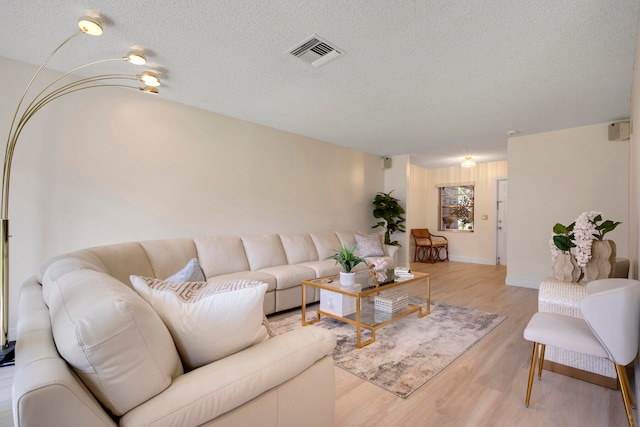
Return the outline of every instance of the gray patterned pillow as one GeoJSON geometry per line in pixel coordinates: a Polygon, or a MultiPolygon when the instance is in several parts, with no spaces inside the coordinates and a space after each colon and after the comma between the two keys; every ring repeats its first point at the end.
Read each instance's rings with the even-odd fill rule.
{"type": "Polygon", "coordinates": [[[360,257],[378,257],[385,256],[384,249],[383,241],[384,235],[383,233],[379,233],[368,235],[363,235],[356,233],[355,238],[357,247],[356,250],[356,255],[360,257]]]}
{"type": "Polygon", "coordinates": [[[197,258],[193,258],[188,262],[184,268],[170,276],[164,281],[179,282],[192,282],[207,281],[203,270],[201,267],[197,258]]]}

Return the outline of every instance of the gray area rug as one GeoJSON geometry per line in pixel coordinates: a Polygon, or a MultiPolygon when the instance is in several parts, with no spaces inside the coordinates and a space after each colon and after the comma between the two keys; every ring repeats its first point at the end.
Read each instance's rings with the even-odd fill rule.
{"type": "MultiPolygon", "coordinates": [[[[361,349],[356,349],[355,326],[325,317],[316,325],[330,330],[337,335],[337,344],[333,357],[337,366],[400,397],[405,398],[436,375],[503,321],[505,316],[452,305],[435,301],[431,301],[431,314],[421,319],[417,317],[416,313],[377,330],[375,342],[361,349]]],[[[276,335],[301,327],[301,315],[297,314],[290,317],[270,322],[271,328],[276,335]]],[[[307,319],[315,318],[316,311],[307,312],[307,319]]],[[[363,330],[363,340],[370,337],[370,333],[363,330]]]]}

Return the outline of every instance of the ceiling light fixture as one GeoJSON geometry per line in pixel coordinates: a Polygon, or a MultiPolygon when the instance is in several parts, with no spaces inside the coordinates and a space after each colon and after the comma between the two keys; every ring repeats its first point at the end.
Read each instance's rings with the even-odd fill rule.
{"type": "Polygon", "coordinates": [[[476,163],[472,158],[472,156],[465,156],[465,159],[461,164],[462,167],[468,168],[472,167],[476,165],[476,163]]]}
{"type": "Polygon", "coordinates": [[[141,81],[147,85],[150,86],[156,87],[160,85],[160,81],[156,74],[152,72],[147,71],[140,75],[140,81],[141,81]]]}
{"type": "Polygon", "coordinates": [[[78,21],[78,25],[82,32],[91,35],[98,36],[103,33],[103,29],[99,22],[96,19],[89,17],[84,16],[78,21]]]}
{"type": "Polygon", "coordinates": [[[133,64],[138,65],[143,65],[147,63],[145,55],[139,52],[134,51],[130,51],[127,56],[126,59],[133,64]]]}
{"type": "Polygon", "coordinates": [[[73,74],[80,69],[109,61],[121,61],[126,60],[137,65],[146,64],[146,59],[142,53],[133,51],[124,57],[98,60],[77,67],[63,74],[49,83],[29,100],[25,99],[33,83],[54,54],[75,37],[80,34],[99,35],[103,34],[103,28],[95,18],[83,17],[78,22],[79,30],[65,40],[52,51],[36,71],[24,90],[13,115],[5,148],[0,205],[0,259],[0,331],[2,335],[0,345],[0,366],[10,363],[14,359],[15,343],[8,340],[9,278],[9,218],[8,220],[11,169],[13,156],[18,139],[22,131],[30,119],[42,108],[51,102],[66,95],[83,90],[101,87],[119,87],[138,90],[154,94],[158,93],[157,87],[160,83],[158,78],[153,72],[146,72],[141,75],[131,74],[99,74],[88,77],[78,78],[69,83],[60,83],[62,79],[73,74]],[[128,81],[136,82],[143,78],[146,85],[142,87],[129,83],[128,81]]]}
{"type": "Polygon", "coordinates": [[[149,86],[139,88],[140,92],[141,91],[152,94],[158,94],[159,92],[157,88],[155,87],[149,86]]]}

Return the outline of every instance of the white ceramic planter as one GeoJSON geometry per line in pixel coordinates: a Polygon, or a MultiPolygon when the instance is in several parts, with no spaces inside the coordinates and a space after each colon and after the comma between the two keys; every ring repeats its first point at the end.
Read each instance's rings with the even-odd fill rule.
{"type": "Polygon", "coordinates": [[[340,272],[340,282],[341,286],[346,287],[353,286],[355,283],[355,273],[353,272],[350,273],[340,272]]]}

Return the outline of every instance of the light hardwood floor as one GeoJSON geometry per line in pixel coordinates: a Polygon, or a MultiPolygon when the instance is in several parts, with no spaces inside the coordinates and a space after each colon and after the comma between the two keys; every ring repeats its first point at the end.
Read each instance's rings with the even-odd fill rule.
{"type": "MultiPolygon", "coordinates": [[[[336,403],[335,426],[341,427],[368,426],[401,427],[438,426],[626,426],[627,422],[619,391],[615,391],[550,372],[544,370],[542,381],[535,381],[529,409],[523,407],[532,345],[521,337],[524,327],[537,308],[537,290],[505,286],[506,267],[451,262],[434,264],[412,264],[413,270],[431,273],[432,299],[453,304],[506,315],[506,320],[434,378],[406,399],[402,399],[336,367],[336,403]]],[[[0,368],[0,426],[11,426],[11,380],[14,367],[0,368]]]]}
{"type": "Polygon", "coordinates": [[[432,299],[457,305],[507,315],[507,319],[449,366],[406,399],[401,399],[336,367],[336,409],[335,426],[471,426],[626,426],[627,422],[621,396],[619,392],[546,371],[543,372],[542,381],[534,381],[530,408],[525,408],[524,402],[532,345],[522,337],[523,331],[530,318],[537,310],[537,290],[509,286],[505,285],[506,267],[452,262],[434,264],[412,264],[412,270],[431,273],[432,299]]]}

